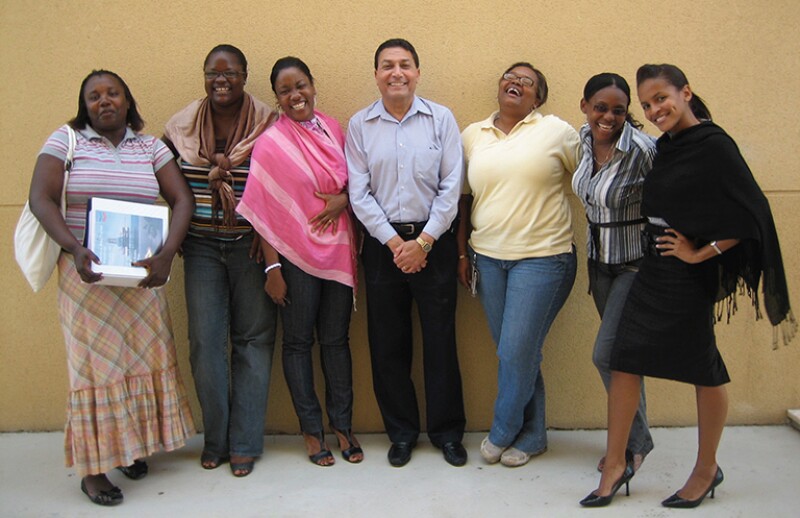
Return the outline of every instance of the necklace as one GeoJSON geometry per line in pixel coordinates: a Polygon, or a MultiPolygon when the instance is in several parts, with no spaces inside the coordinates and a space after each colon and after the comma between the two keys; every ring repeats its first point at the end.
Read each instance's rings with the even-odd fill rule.
{"type": "Polygon", "coordinates": [[[604,160],[602,161],[599,160],[596,155],[596,152],[593,145],[593,152],[592,157],[597,166],[598,169],[602,168],[605,165],[611,160],[614,151],[616,147],[616,144],[610,146],[608,152],[607,152],[604,160]]]}

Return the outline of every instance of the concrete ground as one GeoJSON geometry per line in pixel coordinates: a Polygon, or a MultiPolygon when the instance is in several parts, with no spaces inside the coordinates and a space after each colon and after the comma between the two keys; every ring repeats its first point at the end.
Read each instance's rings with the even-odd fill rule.
{"type": "Polygon", "coordinates": [[[71,517],[94,516],[135,517],[297,517],[320,516],[343,517],[593,517],[657,517],[684,516],[688,513],[703,517],[800,517],[800,432],[788,426],[727,427],[718,457],[726,478],[713,499],[706,499],[696,511],[662,509],[659,502],[681,487],[693,464],[696,445],[696,428],[658,428],[653,431],[656,447],[632,481],[630,498],[621,491],[608,509],[582,509],[577,502],[596,487],[600,475],[594,469],[603,451],[604,431],[550,431],[549,451],[520,469],[485,464],[477,451],[484,433],[468,434],[464,440],[470,456],[467,466],[455,469],[444,462],[440,452],[423,439],[405,468],[392,468],[385,459],[389,443],[384,435],[360,435],[366,458],[361,465],[348,465],[335,449],[336,465],[325,469],[308,462],[300,436],[266,436],[264,454],[249,477],[235,479],[226,464],[211,472],[199,468],[202,436],[194,437],[183,450],[151,457],[149,476],[134,482],[115,471],[109,477],[124,490],[125,502],[113,509],[94,505],[79,491],[79,479],[72,469],[63,468],[63,433],[0,433],[0,517],[71,517]]]}

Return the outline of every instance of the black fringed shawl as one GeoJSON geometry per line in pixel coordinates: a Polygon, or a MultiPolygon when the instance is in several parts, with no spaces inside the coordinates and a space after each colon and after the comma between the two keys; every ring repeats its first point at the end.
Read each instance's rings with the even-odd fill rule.
{"type": "Polygon", "coordinates": [[[763,304],[769,319],[775,330],[773,345],[777,347],[777,330],[780,326],[784,344],[788,344],[795,334],[797,325],[791,311],[783,263],[778,238],[769,204],[733,140],[716,124],[706,120],[673,136],[665,134],[657,141],[657,153],[652,170],[644,182],[642,210],[644,215],[664,218],[673,228],[696,240],[698,247],[714,240],[739,239],[740,243],[718,258],[719,269],[718,320],[722,317],[723,307],[727,308],[728,319],[736,311],[736,287],[749,295],[756,310],[756,319],[761,318],[758,295],[758,285],[763,273],[763,304]]]}

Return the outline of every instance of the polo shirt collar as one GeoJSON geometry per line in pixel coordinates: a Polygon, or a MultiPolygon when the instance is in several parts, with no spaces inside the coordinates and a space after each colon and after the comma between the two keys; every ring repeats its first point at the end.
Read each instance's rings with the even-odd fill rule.
{"type": "MultiPolygon", "coordinates": [[[[530,112],[527,116],[515,125],[515,128],[522,124],[536,123],[543,118],[543,117],[539,111],[535,110],[530,112]]],[[[499,111],[494,111],[490,117],[484,120],[481,124],[481,129],[497,129],[494,125],[494,120],[499,116],[499,111]]]]}
{"type": "MultiPolygon", "coordinates": [[[[83,136],[89,140],[100,139],[101,141],[104,137],[98,133],[88,124],[87,124],[84,129],[78,130],[83,136]]],[[[131,139],[135,139],[139,137],[131,128],[126,126],[126,132],[121,142],[131,139]]]]}

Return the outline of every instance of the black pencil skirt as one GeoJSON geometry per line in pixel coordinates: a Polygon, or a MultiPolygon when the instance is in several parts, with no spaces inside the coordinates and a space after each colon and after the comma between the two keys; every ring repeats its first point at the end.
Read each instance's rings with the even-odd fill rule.
{"type": "Polygon", "coordinates": [[[658,255],[646,255],[629,293],[618,328],[617,337],[611,356],[611,369],[641,375],[670,379],[703,386],[719,386],[730,381],[725,365],[717,348],[714,332],[714,306],[717,289],[718,267],[714,259],[693,266],[673,257],[662,257],[658,255]]]}

